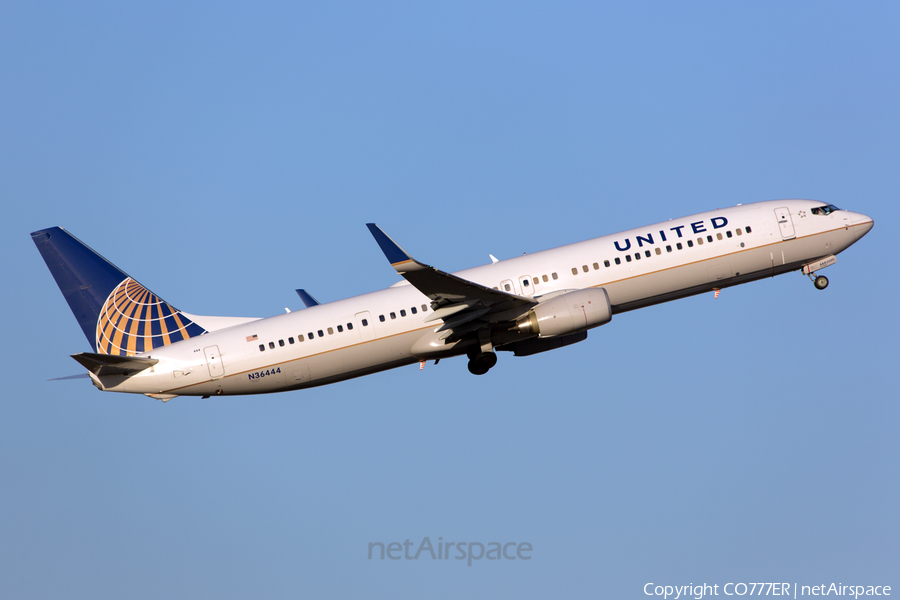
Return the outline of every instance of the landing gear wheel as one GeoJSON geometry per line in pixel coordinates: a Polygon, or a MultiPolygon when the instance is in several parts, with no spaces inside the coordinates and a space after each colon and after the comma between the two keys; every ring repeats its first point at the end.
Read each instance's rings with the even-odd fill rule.
{"type": "Polygon", "coordinates": [[[815,287],[820,290],[824,290],[829,284],[829,280],[824,276],[817,276],[814,281],[815,287]]]}
{"type": "Polygon", "coordinates": [[[471,358],[468,364],[468,369],[472,374],[479,375],[486,374],[497,362],[497,357],[495,353],[491,352],[487,352],[483,353],[480,353],[471,358]]]}

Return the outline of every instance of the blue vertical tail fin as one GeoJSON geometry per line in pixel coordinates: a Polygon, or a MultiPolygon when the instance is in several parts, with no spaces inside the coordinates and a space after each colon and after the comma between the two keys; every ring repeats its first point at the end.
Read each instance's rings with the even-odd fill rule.
{"type": "Polygon", "coordinates": [[[31,233],[32,238],[94,351],[100,354],[131,356],[206,333],[205,329],[126,274],[62,228],[54,227],[31,233]]]}

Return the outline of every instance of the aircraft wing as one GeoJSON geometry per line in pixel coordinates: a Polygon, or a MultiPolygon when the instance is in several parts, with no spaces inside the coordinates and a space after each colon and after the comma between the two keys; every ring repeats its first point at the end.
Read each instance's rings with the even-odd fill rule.
{"type": "Polygon", "coordinates": [[[537,304],[534,299],[507,293],[450,274],[415,260],[374,223],[368,223],[367,226],[388,260],[399,274],[430,299],[434,311],[425,322],[444,318],[445,322],[441,329],[453,329],[453,333],[461,335],[487,324],[513,320],[537,304]]]}

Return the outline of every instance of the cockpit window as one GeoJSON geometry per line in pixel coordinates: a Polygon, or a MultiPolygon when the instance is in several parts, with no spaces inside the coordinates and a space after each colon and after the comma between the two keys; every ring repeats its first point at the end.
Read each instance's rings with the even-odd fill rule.
{"type": "Polygon", "coordinates": [[[840,209],[834,205],[830,204],[825,206],[817,207],[811,209],[812,214],[821,215],[827,215],[831,213],[840,209]]]}

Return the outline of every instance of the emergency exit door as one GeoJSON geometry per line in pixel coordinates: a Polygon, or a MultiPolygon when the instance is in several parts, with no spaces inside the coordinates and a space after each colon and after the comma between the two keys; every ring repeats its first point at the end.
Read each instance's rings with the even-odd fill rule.
{"type": "Polygon", "coordinates": [[[225,373],[218,347],[214,345],[204,348],[204,352],[206,359],[211,379],[217,379],[223,377],[225,373]]]}

